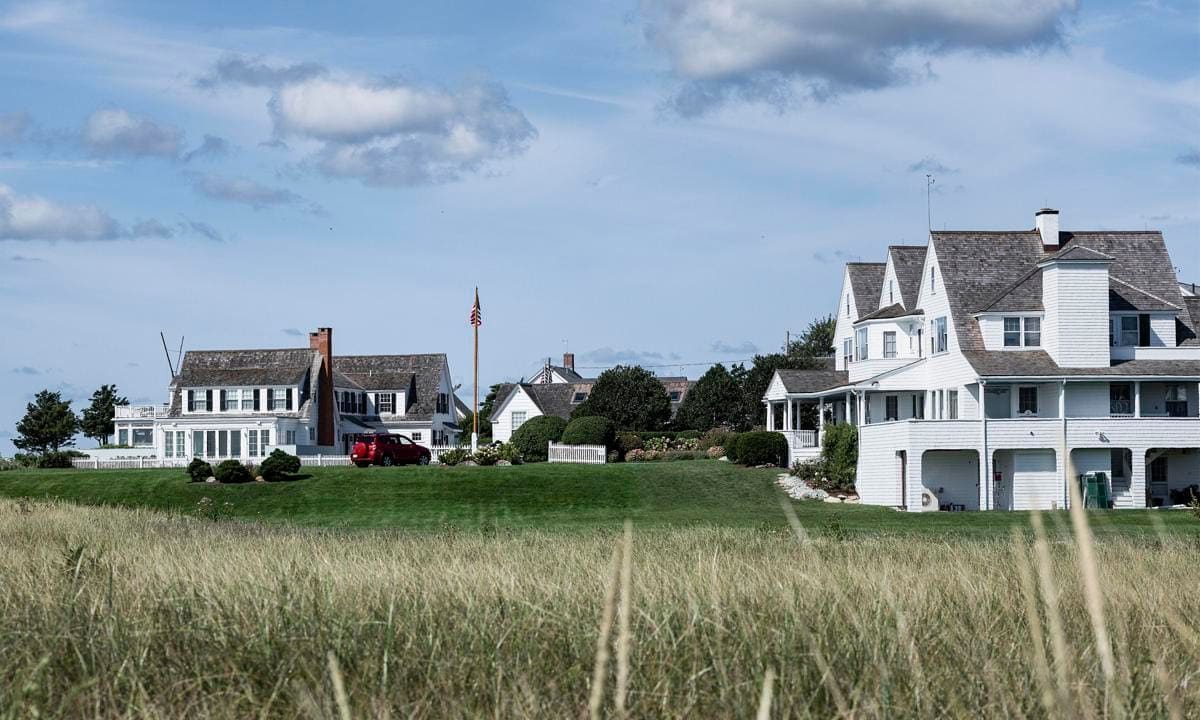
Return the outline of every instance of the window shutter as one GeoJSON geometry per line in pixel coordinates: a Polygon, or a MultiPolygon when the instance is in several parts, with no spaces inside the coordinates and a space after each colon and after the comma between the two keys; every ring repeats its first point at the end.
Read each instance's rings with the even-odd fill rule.
{"type": "Polygon", "coordinates": [[[226,408],[227,392],[224,388],[219,391],[220,403],[218,409],[222,411],[226,408]]]}
{"type": "Polygon", "coordinates": [[[195,408],[195,391],[190,389],[187,392],[187,408],[189,412],[194,412],[195,408]]]}
{"type": "Polygon", "coordinates": [[[213,412],[213,393],[211,389],[205,390],[206,400],[206,407],[208,412],[213,412]]]}
{"type": "Polygon", "coordinates": [[[289,411],[293,410],[293,389],[289,387],[286,391],[285,405],[285,409],[289,411]]]}
{"type": "Polygon", "coordinates": [[[1139,347],[1149,347],[1151,344],[1151,337],[1150,316],[1147,314],[1139,314],[1139,347]]]}
{"type": "Polygon", "coordinates": [[[261,409],[260,404],[260,389],[255,388],[253,392],[253,409],[258,412],[261,409]]]}
{"type": "Polygon", "coordinates": [[[395,414],[400,414],[400,410],[397,406],[397,393],[391,393],[391,398],[392,412],[395,414]]]}
{"type": "Polygon", "coordinates": [[[274,388],[267,388],[267,410],[274,410],[274,388]]]}

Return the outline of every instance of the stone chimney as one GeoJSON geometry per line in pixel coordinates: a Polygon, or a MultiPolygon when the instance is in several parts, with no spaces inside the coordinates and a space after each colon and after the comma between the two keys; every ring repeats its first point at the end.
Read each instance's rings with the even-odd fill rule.
{"type": "Polygon", "coordinates": [[[563,358],[563,367],[564,367],[574,372],[575,366],[575,357],[573,353],[564,353],[563,358]]]}
{"type": "Polygon", "coordinates": [[[1059,211],[1054,209],[1046,208],[1042,208],[1035,213],[1035,227],[1041,236],[1043,245],[1049,247],[1058,247],[1060,243],[1059,238],[1059,211]]]}
{"type": "Polygon", "coordinates": [[[334,415],[335,407],[332,371],[332,328],[322,327],[309,334],[310,348],[322,356],[323,362],[319,376],[315,378],[317,387],[316,398],[318,411],[317,420],[317,445],[331,447],[336,444],[334,415]]]}

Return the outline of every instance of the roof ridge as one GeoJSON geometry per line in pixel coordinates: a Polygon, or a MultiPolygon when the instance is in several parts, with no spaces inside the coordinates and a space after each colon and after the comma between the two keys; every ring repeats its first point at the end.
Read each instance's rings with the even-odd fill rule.
{"type": "Polygon", "coordinates": [[[1170,301],[1163,298],[1110,274],[1110,280],[1121,284],[1158,301],[1176,308],[1177,309],[1182,309],[1182,307],[1170,301]]]}

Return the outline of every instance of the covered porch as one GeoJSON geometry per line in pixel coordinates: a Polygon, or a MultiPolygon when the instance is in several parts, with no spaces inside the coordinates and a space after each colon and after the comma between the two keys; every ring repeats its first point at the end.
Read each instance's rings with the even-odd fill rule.
{"type": "Polygon", "coordinates": [[[782,433],[788,441],[792,460],[814,458],[819,455],[825,426],[855,421],[854,403],[849,393],[835,395],[812,397],[796,394],[777,400],[767,400],[767,416],[766,429],[782,433]]]}

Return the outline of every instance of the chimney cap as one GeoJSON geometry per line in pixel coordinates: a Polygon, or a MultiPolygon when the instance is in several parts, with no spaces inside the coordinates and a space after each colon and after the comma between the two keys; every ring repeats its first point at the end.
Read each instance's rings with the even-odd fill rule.
{"type": "Polygon", "coordinates": [[[1035,212],[1035,217],[1045,214],[1052,214],[1056,215],[1059,214],[1059,210],[1050,208],[1046,208],[1044,207],[1035,212]]]}

